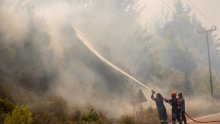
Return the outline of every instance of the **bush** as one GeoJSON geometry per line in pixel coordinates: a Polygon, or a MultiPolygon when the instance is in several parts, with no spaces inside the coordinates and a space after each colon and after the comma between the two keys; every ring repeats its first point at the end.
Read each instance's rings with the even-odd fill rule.
{"type": "Polygon", "coordinates": [[[89,112],[84,114],[83,116],[82,114],[82,121],[89,122],[95,122],[97,124],[103,124],[104,123],[102,114],[100,113],[101,114],[97,114],[97,113],[94,109],[90,109],[90,111],[89,112]]]}
{"type": "Polygon", "coordinates": [[[122,117],[119,119],[119,124],[159,124],[160,122],[158,117],[157,110],[151,107],[148,108],[148,109],[141,111],[136,111],[135,115],[133,114],[120,116],[122,117]]]}
{"type": "Polygon", "coordinates": [[[0,98],[0,122],[4,121],[5,117],[10,113],[11,113],[14,108],[14,106],[10,101],[6,100],[0,98]]]}
{"type": "Polygon", "coordinates": [[[133,116],[129,115],[123,115],[119,120],[119,124],[135,124],[135,118],[133,116]]]}
{"type": "Polygon", "coordinates": [[[27,106],[17,106],[12,112],[12,114],[7,116],[4,121],[4,124],[31,124],[33,120],[32,115],[32,114],[27,106]]]}
{"type": "Polygon", "coordinates": [[[81,112],[78,110],[77,110],[70,115],[70,120],[75,122],[79,122],[81,118],[81,112]]]}
{"type": "Polygon", "coordinates": [[[65,121],[67,117],[67,110],[68,110],[66,101],[61,97],[54,96],[56,97],[50,97],[49,100],[49,106],[48,111],[54,114],[54,116],[60,120],[65,121]]]}
{"type": "Polygon", "coordinates": [[[38,103],[34,108],[33,106],[33,123],[36,124],[55,124],[59,123],[59,124],[64,122],[67,121],[68,117],[68,110],[66,101],[61,97],[55,96],[51,96],[47,98],[49,99],[44,99],[43,101],[38,103]]]}
{"type": "Polygon", "coordinates": [[[33,114],[33,124],[56,124],[58,120],[54,115],[55,114],[45,110],[40,110],[42,111],[36,112],[33,114]]]}

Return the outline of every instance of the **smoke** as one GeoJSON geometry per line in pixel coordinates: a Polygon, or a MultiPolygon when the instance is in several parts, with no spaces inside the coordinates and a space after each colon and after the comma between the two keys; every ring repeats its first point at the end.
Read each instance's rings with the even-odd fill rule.
{"type": "MultiPolygon", "coordinates": [[[[42,1],[30,0],[24,0],[20,1],[12,0],[0,0],[0,6],[0,79],[1,83],[11,83],[14,87],[18,86],[35,93],[36,96],[41,97],[47,96],[51,94],[61,96],[68,101],[69,106],[83,108],[90,106],[106,111],[109,116],[116,117],[123,113],[125,108],[131,111],[131,103],[129,97],[131,91],[130,88],[133,83],[122,74],[116,71],[104,63],[87,48],[80,40],[73,29],[77,29],[87,37],[94,48],[107,59],[127,72],[157,91],[162,92],[164,96],[168,96],[168,91],[182,89],[180,88],[185,87],[184,93],[187,93],[191,87],[191,94],[193,86],[198,84],[191,75],[196,75],[198,77],[195,73],[201,65],[208,64],[203,61],[205,57],[198,57],[205,52],[203,41],[196,32],[197,27],[202,27],[198,20],[188,15],[174,14],[173,18],[163,24],[158,20],[155,24],[154,30],[151,31],[151,36],[147,27],[143,27],[139,22],[138,18],[141,10],[137,1],[129,0],[122,1],[114,0],[46,0],[42,1]],[[192,86],[187,83],[183,83],[186,77],[192,86]],[[180,57],[175,59],[175,56],[180,57]]],[[[184,8],[179,7],[179,11],[184,8]]]]}
{"type": "MultiPolygon", "coordinates": [[[[129,87],[131,83],[127,78],[101,61],[85,47],[75,33],[72,27],[76,28],[83,32],[91,41],[95,48],[107,58],[125,70],[131,72],[136,76],[140,73],[139,69],[144,69],[137,61],[143,64],[147,63],[147,54],[138,59],[139,55],[145,52],[146,41],[150,38],[147,34],[146,30],[136,20],[138,16],[137,2],[126,1],[120,2],[116,0],[108,0],[104,1],[100,0],[88,1],[69,0],[59,1],[50,0],[42,1],[29,0],[15,1],[2,0],[0,3],[0,38],[1,64],[0,62],[1,83],[9,83],[15,86],[20,86],[35,93],[36,96],[44,97],[50,94],[61,96],[68,101],[69,106],[74,107],[82,107],[92,106],[106,112],[111,116],[116,117],[124,112],[122,106],[131,108],[129,97],[129,87]]],[[[139,76],[142,81],[146,77],[139,76]]]]}

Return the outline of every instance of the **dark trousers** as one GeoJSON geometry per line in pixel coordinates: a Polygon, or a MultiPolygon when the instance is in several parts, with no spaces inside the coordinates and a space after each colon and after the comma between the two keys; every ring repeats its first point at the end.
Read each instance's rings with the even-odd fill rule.
{"type": "Polygon", "coordinates": [[[167,116],[166,109],[164,108],[160,108],[162,109],[158,109],[159,116],[160,122],[162,124],[167,124],[168,123],[167,120],[167,116]]]}
{"type": "Polygon", "coordinates": [[[180,113],[177,111],[173,112],[172,113],[172,124],[176,124],[176,120],[179,124],[182,124],[182,122],[180,118],[180,113]]]}
{"type": "Polygon", "coordinates": [[[160,124],[168,124],[168,122],[167,121],[164,121],[160,122],[160,124]]]}
{"type": "Polygon", "coordinates": [[[181,120],[185,123],[183,124],[187,124],[186,118],[185,115],[185,111],[181,111],[181,120]]]}

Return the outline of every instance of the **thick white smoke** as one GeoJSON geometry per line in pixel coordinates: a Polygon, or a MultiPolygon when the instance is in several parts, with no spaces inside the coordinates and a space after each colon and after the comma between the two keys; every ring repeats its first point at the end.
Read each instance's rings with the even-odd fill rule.
{"type": "MultiPolygon", "coordinates": [[[[150,36],[146,28],[139,24],[139,10],[138,1],[132,0],[125,0],[123,1],[115,0],[26,0],[1,0],[0,5],[0,64],[1,82],[10,83],[24,87],[33,91],[40,95],[53,94],[64,97],[72,107],[82,107],[93,106],[98,109],[105,111],[110,115],[116,117],[123,112],[123,106],[131,108],[129,96],[129,87],[132,82],[118,72],[114,70],[101,61],[84,46],[73,30],[72,26],[85,34],[90,40],[93,47],[107,59],[127,72],[133,75],[142,82],[153,82],[149,85],[168,95],[167,87],[177,90],[179,85],[187,88],[188,85],[182,85],[188,75],[194,75],[198,66],[194,60],[194,54],[199,58],[199,54],[205,46],[199,44],[198,49],[194,49],[201,40],[195,30],[198,26],[202,27],[200,23],[187,15],[182,15],[176,14],[171,20],[162,25],[160,22],[162,19],[155,23],[155,29],[150,36]],[[186,56],[181,58],[189,60],[185,67],[181,60],[175,61],[174,57],[179,55],[186,56]],[[184,47],[189,46],[189,50],[184,47]],[[175,65],[174,68],[169,66],[175,65]]],[[[207,64],[200,62],[201,65],[207,64]]],[[[188,78],[191,82],[192,77],[188,78]]],[[[204,60],[205,57],[199,59],[204,60]]]]}
{"type": "MultiPolygon", "coordinates": [[[[1,49],[9,58],[4,58],[6,55],[1,55],[3,61],[11,62],[12,60],[17,62],[12,66],[8,65],[5,69],[6,62],[1,64],[1,70],[8,77],[1,80],[13,79],[13,81],[7,81],[35,91],[41,94],[53,94],[64,97],[72,107],[82,107],[91,106],[102,110],[115,117],[123,113],[123,108],[120,106],[131,107],[129,97],[129,80],[121,74],[102,62],[85,47],[72,29],[72,25],[87,35],[91,40],[96,49],[110,60],[124,69],[137,75],[140,68],[144,70],[144,68],[138,65],[147,63],[147,55],[138,58],[140,54],[144,53],[146,42],[149,38],[146,31],[137,21],[138,14],[137,3],[129,1],[106,0],[82,1],[75,0],[53,1],[49,0],[43,1],[28,0],[18,1],[9,1],[3,0],[0,5],[1,37],[1,49]]],[[[140,76],[143,80],[145,77],[140,76]]],[[[143,75],[147,73],[144,71],[143,75]]]]}

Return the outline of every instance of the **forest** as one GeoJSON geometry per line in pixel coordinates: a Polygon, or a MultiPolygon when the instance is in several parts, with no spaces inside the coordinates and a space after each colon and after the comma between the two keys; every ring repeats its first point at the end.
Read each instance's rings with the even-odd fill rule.
{"type": "Polygon", "coordinates": [[[0,123],[9,124],[110,124],[118,123],[121,124],[159,124],[158,115],[154,104],[150,98],[151,92],[145,90],[126,77],[98,59],[80,40],[76,32],[77,29],[84,34],[94,48],[104,57],[118,67],[135,77],[148,86],[163,94],[163,96],[169,98],[172,91],[183,92],[187,101],[186,105],[188,111],[193,115],[203,115],[207,113],[214,113],[220,110],[219,102],[220,100],[220,81],[218,77],[220,73],[219,46],[218,36],[213,31],[209,34],[211,61],[213,76],[213,86],[214,88],[213,103],[210,94],[210,83],[206,37],[197,31],[205,28],[195,14],[193,14],[190,7],[185,5],[181,0],[174,0],[173,12],[159,15],[155,21],[150,25],[146,24],[142,25],[139,20],[144,7],[139,4],[139,0],[61,0],[44,0],[40,1],[32,0],[1,0],[0,3],[0,115],[0,123]],[[141,88],[148,101],[147,105],[143,104],[143,111],[133,109],[136,103],[134,96],[141,88]],[[205,104],[202,109],[198,105],[205,101],[205,104]]]}

